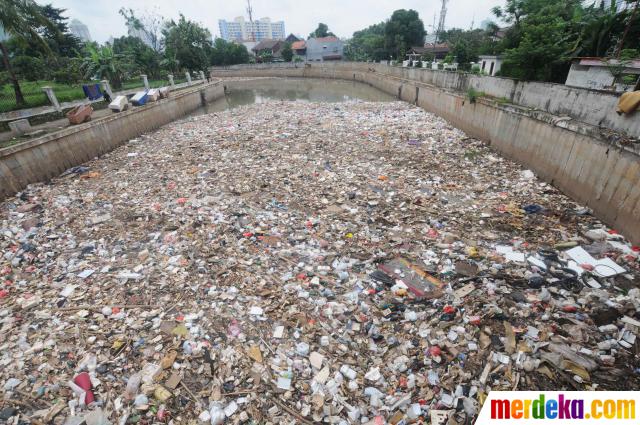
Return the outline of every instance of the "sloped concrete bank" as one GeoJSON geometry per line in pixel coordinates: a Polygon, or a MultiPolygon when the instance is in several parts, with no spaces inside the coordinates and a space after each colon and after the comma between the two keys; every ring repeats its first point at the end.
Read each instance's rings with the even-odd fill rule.
{"type": "Polygon", "coordinates": [[[130,139],[157,128],[190,113],[206,103],[224,96],[224,89],[220,80],[172,94],[170,98],[115,114],[76,126],[72,126],[57,132],[0,150],[0,201],[22,190],[29,184],[46,180],[58,175],[66,170],[110,151],[130,139]]]}
{"type": "Polygon", "coordinates": [[[620,144],[617,133],[576,120],[571,120],[542,111],[483,98],[472,102],[465,94],[418,81],[397,77],[366,64],[314,64],[310,66],[240,67],[233,69],[212,69],[211,75],[217,77],[297,77],[332,78],[361,81],[408,102],[413,103],[444,118],[473,137],[484,140],[506,157],[513,159],[533,170],[543,179],[553,184],[569,196],[593,209],[597,216],[636,243],[640,242],[640,153],[638,149],[620,144]]]}

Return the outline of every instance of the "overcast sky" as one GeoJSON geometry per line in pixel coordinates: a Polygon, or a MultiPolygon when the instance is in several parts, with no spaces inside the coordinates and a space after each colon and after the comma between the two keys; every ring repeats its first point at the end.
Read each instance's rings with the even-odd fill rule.
{"type": "MultiPolygon", "coordinates": [[[[354,31],[387,19],[394,10],[402,8],[417,10],[425,25],[427,32],[432,33],[433,16],[440,11],[440,1],[435,0],[252,0],[254,18],[269,17],[273,20],[284,20],[286,32],[306,36],[321,22],[328,24],[330,29],[340,37],[350,37],[354,31]]],[[[169,18],[176,18],[181,11],[188,18],[199,22],[209,29],[215,37],[219,35],[218,19],[231,20],[237,16],[246,15],[246,0],[38,0],[40,4],[51,3],[55,6],[67,9],[67,17],[79,19],[87,25],[93,39],[100,42],[107,41],[110,36],[118,37],[126,34],[125,22],[118,12],[121,6],[141,11],[157,10],[160,15],[169,18]]],[[[489,18],[492,6],[504,4],[504,0],[449,0],[446,21],[446,28],[456,27],[469,28],[473,18],[477,28],[483,19],[489,18]]]]}

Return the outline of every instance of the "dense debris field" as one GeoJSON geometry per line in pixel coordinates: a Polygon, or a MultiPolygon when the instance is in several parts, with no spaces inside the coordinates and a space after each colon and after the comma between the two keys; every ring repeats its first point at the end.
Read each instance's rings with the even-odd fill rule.
{"type": "Polygon", "coordinates": [[[640,390],[637,334],[639,329],[638,250],[552,186],[431,114],[404,103],[320,103],[274,102],[189,118],[137,139],[46,184],[38,184],[0,205],[0,328],[0,422],[77,424],[138,423],[398,423],[402,421],[458,424],[471,423],[489,391],[517,389],[578,390],[640,390]]]}

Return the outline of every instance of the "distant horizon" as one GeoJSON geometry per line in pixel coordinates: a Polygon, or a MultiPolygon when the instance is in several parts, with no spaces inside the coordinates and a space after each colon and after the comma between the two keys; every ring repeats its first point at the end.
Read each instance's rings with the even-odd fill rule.
{"type": "MultiPolygon", "coordinates": [[[[386,20],[398,9],[413,9],[418,12],[428,34],[433,34],[434,13],[436,26],[439,15],[441,2],[433,1],[428,4],[415,0],[372,0],[368,1],[358,0],[347,1],[327,0],[323,5],[313,2],[286,0],[252,0],[252,6],[254,19],[270,18],[273,22],[284,21],[286,33],[306,38],[317,26],[320,22],[327,24],[330,31],[340,38],[345,39],[351,38],[354,32],[386,20]]],[[[117,38],[128,34],[124,19],[117,11],[122,7],[131,8],[139,15],[147,11],[156,13],[167,19],[178,19],[180,12],[188,19],[198,22],[209,30],[214,38],[219,37],[218,19],[231,21],[240,16],[248,19],[245,0],[236,0],[232,2],[197,0],[182,3],[175,0],[135,0],[131,1],[119,0],[108,2],[91,2],[76,0],[52,0],[44,1],[36,0],[42,5],[51,3],[54,7],[66,9],[64,16],[70,20],[75,19],[87,25],[92,40],[103,44],[112,37],[117,38]]],[[[469,29],[473,20],[475,29],[479,27],[481,22],[491,17],[491,7],[504,4],[504,0],[489,0],[485,2],[466,0],[448,0],[445,28],[458,28],[469,29]]]]}

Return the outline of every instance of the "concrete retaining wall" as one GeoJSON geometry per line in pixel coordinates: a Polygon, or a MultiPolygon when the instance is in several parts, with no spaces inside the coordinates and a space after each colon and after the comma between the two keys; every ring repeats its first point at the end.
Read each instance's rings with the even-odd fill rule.
{"type": "MultiPolygon", "coordinates": [[[[346,63],[291,67],[293,66],[260,67],[212,70],[212,76],[221,77],[305,77],[334,78],[361,81],[439,115],[470,135],[487,142],[507,157],[515,160],[534,171],[542,178],[550,182],[572,198],[592,208],[597,216],[635,242],[640,242],[640,156],[638,151],[621,145],[600,134],[600,129],[580,122],[568,122],[551,113],[505,104],[487,99],[480,99],[473,103],[463,93],[451,91],[456,85],[461,90],[466,86],[454,73],[434,72],[428,84],[422,81],[427,75],[424,70],[395,68],[392,73],[382,73],[370,64],[350,64],[346,63]]],[[[535,99],[533,92],[530,88],[516,96],[535,99]]],[[[506,79],[493,79],[500,84],[506,79]]],[[[509,87],[505,82],[504,91],[509,87]]],[[[563,103],[555,99],[558,105],[563,103]]]]}
{"type": "Polygon", "coordinates": [[[0,150],[0,200],[8,197],[25,188],[28,184],[43,181],[59,175],[67,169],[80,164],[112,150],[126,141],[177,119],[199,108],[203,102],[209,102],[224,96],[223,85],[218,81],[172,94],[170,98],[96,120],[82,125],[72,126],[52,134],[0,150]]]}
{"type": "MultiPolygon", "coordinates": [[[[372,70],[377,73],[389,75],[398,78],[420,82],[449,90],[466,93],[469,88],[520,106],[536,109],[560,116],[568,116],[578,121],[598,127],[610,129],[636,139],[640,139],[640,112],[630,115],[619,115],[615,112],[620,93],[572,87],[560,84],[518,81],[513,79],[417,68],[406,68],[370,63],[339,63],[311,64],[307,72],[316,73],[311,69],[320,67],[327,68],[332,67],[338,70],[347,70],[351,72],[368,72],[372,70]]],[[[283,72],[287,69],[305,69],[305,64],[266,64],[252,66],[238,65],[223,69],[213,69],[213,75],[221,75],[225,72],[233,71],[258,72],[268,69],[277,69],[283,72]]]]}

